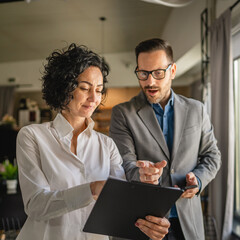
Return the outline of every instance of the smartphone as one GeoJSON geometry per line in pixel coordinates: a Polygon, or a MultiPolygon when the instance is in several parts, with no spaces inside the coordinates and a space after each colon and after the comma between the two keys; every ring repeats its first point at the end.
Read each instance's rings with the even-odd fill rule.
{"type": "Polygon", "coordinates": [[[183,190],[186,190],[198,187],[198,185],[191,185],[183,187],[183,190]]]}

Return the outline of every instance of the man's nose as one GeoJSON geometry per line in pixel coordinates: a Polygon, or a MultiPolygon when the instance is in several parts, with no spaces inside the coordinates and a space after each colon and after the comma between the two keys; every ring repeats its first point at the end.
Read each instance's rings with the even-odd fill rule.
{"type": "Polygon", "coordinates": [[[152,75],[150,72],[146,81],[147,85],[151,85],[149,86],[154,85],[155,85],[156,81],[156,80],[152,75]]]}

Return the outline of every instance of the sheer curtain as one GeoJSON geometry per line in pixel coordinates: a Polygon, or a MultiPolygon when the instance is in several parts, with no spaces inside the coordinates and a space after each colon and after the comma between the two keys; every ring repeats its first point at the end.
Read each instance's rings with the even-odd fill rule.
{"type": "Polygon", "coordinates": [[[13,86],[2,86],[4,87],[0,87],[0,121],[4,115],[7,114],[11,115],[13,114],[14,102],[14,97],[15,87],[13,86]]]}
{"type": "Polygon", "coordinates": [[[222,156],[222,166],[215,180],[209,185],[209,208],[210,214],[216,219],[218,234],[222,240],[230,239],[232,229],[233,209],[234,183],[234,128],[233,95],[232,61],[231,52],[231,12],[229,8],[215,21],[211,28],[211,53],[210,57],[211,63],[211,77],[212,99],[212,107],[211,112],[213,125],[215,129],[215,133],[222,156]]]}

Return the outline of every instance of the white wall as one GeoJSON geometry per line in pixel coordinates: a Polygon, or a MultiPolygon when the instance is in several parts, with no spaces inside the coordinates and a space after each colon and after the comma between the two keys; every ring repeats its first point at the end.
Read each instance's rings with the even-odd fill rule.
{"type": "Polygon", "coordinates": [[[138,81],[134,73],[134,72],[136,65],[135,57],[134,52],[124,52],[126,53],[110,54],[106,54],[105,57],[106,61],[109,63],[110,67],[110,73],[108,78],[109,82],[108,86],[111,87],[123,87],[127,86],[132,87],[139,86],[138,81]]]}
{"type": "MultiPolygon", "coordinates": [[[[216,14],[217,19],[226,9],[234,4],[237,0],[217,0],[216,13],[216,14]]],[[[235,10],[236,9],[232,10],[235,11],[235,10]]],[[[237,8],[240,6],[236,7],[237,8]]]]}
{"type": "MultiPolygon", "coordinates": [[[[201,35],[201,19],[200,17],[202,12],[205,8],[209,6],[209,1],[213,0],[196,0],[190,4],[185,7],[179,8],[174,8],[171,13],[165,27],[162,37],[170,42],[173,48],[174,52],[175,60],[177,60],[198,44],[200,43],[201,35]]],[[[217,0],[216,5],[216,17],[218,17],[229,7],[237,1],[235,0],[217,0]]],[[[210,18],[210,14],[208,17],[210,18]]]]}
{"type": "MultiPolygon", "coordinates": [[[[43,66],[44,60],[36,60],[32,61],[13,62],[5,63],[0,63],[0,85],[10,85],[8,81],[9,78],[15,78],[16,80],[13,84],[19,84],[20,86],[25,84],[29,84],[32,86],[23,87],[18,88],[18,91],[37,91],[41,89],[41,83],[40,79],[44,70],[43,66]]],[[[108,87],[138,86],[138,82],[135,76],[134,71],[136,65],[135,60],[134,52],[124,52],[126,53],[110,54],[105,54],[105,58],[109,65],[111,70],[108,79],[109,80],[108,87]]]]}
{"type": "Polygon", "coordinates": [[[204,0],[196,0],[190,4],[185,7],[179,8],[174,8],[171,13],[167,22],[163,33],[162,38],[170,42],[173,48],[175,61],[177,60],[192,48],[200,42],[200,24],[201,24],[200,20],[200,16],[201,12],[205,9],[206,5],[204,0]]]}
{"type": "MultiPolygon", "coordinates": [[[[163,33],[160,37],[169,41],[173,47],[175,60],[179,62],[178,69],[181,70],[183,65],[186,71],[192,67],[192,66],[200,61],[201,57],[200,46],[200,14],[210,3],[206,0],[196,0],[188,6],[181,8],[174,8],[171,12],[163,33]],[[188,59],[190,55],[192,59],[188,59]]],[[[41,81],[39,80],[41,76],[40,72],[43,71],[43,60],[36,60],[32,61],[4,63],[0,64],[0,85],[4,85],[9,84],[8,79],[13,77],[16,78],[16,84],[32,84],[31,87],[23,88],[25,87],[19,88],[19,91],[29,90],[29,91],[41,89],[41,81]]],[[[124,52],[126,53],[109,54],[105,54],[105,60],[109,63],[111,70],[109,77],[109,87],[138,86],[138,83],[133,72],[136,65],[135,60],[134,52],[124,52]]],[[[217,2],[216,15],[217,17],[237,0],[218,0],[217,2]]],[[[176,80],[174,84],[179,85],[176,80]]],[[[184,85],[184,81],[180,83],[184,85]]]]}
{"type": "MultiPolygon", "coordinates": [[[[205,8],[208,8],[208,15],[209,21],[211,18],[211,12],[209,8],[212,7],[213,0],[195,0],[190,4],[185,7],[179,8],[174,8],[171,13],[167,22],[163,33],[161,37],[169,41],[173,48],[174,54],[174,58],[177,64],[177,72],[176,79],[172,84],[179,85],[189,85],[194,81],[200,78],[193,75],[193,76],[188,75],[187,77],[182,75],[189,70],[201,62],[201,14],[205,8]]],[[[219,17],[226,9],[234,4],[237,0],[216,0],[216,17],[219,17]]],[[[233,10],[233,16],[237,14],[240,16],[240,14],[233,10]]]]}
{"type": "Polygon", "coordinates": [[[34,60],[32,61],[13,62],[5,63],[1,63],[0,66],[0,85],[8,85],[15,84],[20,85],[29,84],[32,86],[28,87],[22,87],[17,90],[32,90],[30,91],[42,89],[41,88],[41,82],[40,80],[41,76],[40,72],[43,72],[43,61],[41,60],[34,60]],[[14,78],[17,80],[13,83],[9,84],[8,79],[10,78],[14,78]]]}

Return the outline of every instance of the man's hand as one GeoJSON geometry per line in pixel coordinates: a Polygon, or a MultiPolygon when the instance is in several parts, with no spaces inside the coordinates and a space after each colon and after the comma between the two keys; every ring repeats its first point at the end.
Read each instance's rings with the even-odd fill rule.
{"type": "Polygon", "coordinates": [[[146,216],[146,218],[144,219],[138,219],[135,224],[136,228],[137,227],[151,239],[154,240],[159,240],[163,239],[168,232],[168,227],[169,229],[170,225],[169,221],[165,218],[160,218],[152,216],[146,216]]]}
{"type": "Polygon", "coordinates": [[[98,197],[101,192],[104,185],[106,181],[98,181],[94,182],[91,182],[90,184],[90,188],[94,199],[97,200],[98,197]]]}
{"type": "MultiPolygon", "coordinates": [[[[194,173],[191,172],[186,175],[186,180],[187,186],[194,185],[198,185],[198,181],[194,173]]],[[[183,198],[193,198],[196,194],[197,193],[199,192],[199,188],[197,187],[195,188],[189,189],[185,191],[184,192],[181,196],[183,198]]]]}
{"type": "Polygon", "coordinates": [[[159,178],[161,177],[163,170],[163,169],[167,164],[168,163],[164,160],[163,160],[160,162],[155,163],[155,164],[149,161],[143,160],[138,160],[136,164],[137,167],[139,167],[140,179],[141,182],[149,183],[157,185],[159,182],[159,178]]]}

